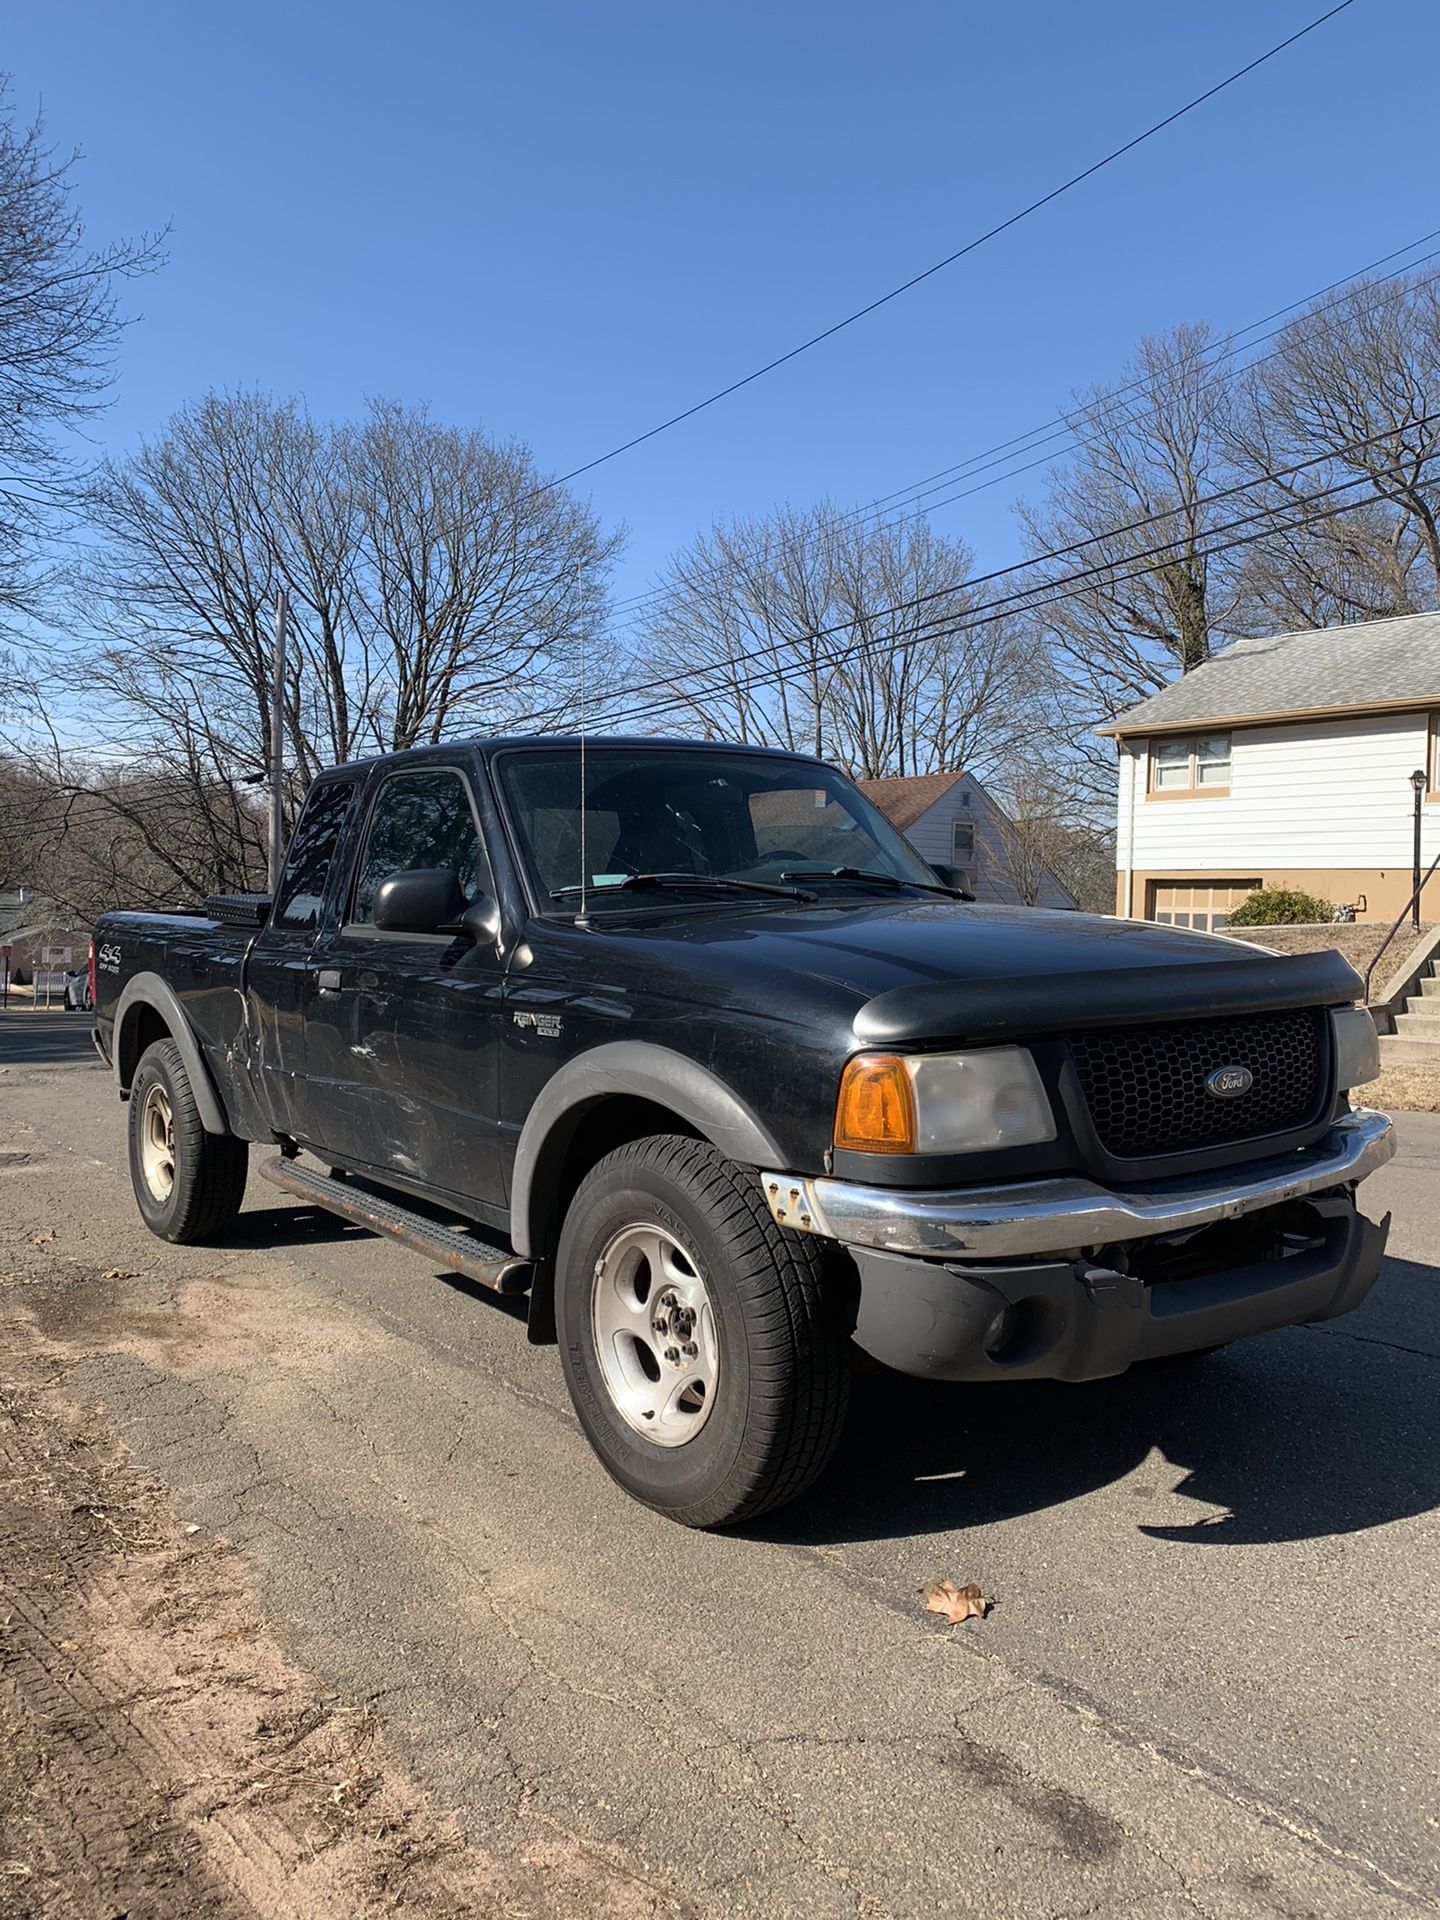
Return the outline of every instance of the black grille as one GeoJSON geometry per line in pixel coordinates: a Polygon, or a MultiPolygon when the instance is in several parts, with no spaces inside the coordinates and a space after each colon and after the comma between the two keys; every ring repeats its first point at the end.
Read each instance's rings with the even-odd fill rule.
{"type": "Polygon", "coordinates": [[[1322,1037],[1323,1012],[1306,1009],[1155,1026],[1127,1027],[1068,1035],[1069,1051],[1100,1143],[1114,1157],[1133,1158],[1243,1140],[1299,1128],[1317,1118],[1326,1076],[1322,1037]],[[1230,1065],[1245,1067],[1253,1076],[1252,1086],[1239,1096],[1217,1097],[1205,1087],[1207,1075],[1230,1065]]]}

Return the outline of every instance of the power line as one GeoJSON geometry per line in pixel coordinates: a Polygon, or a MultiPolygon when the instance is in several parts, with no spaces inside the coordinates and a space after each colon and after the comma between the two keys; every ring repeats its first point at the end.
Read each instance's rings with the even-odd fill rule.
{"type": "MultiPolygon", "coordinates": [[[[1242,338],[1301,308],[1309,309],[1338,289],[1345,288],[1440,235],[1438,227],[1356,269],[1238,329],[1226,339],[1216,343],[1216,363],[1274,338],[1280,329],[1243,344],[1242,338]]],[[[1049,421],[978,452],[957,463],[878,497],[857,511],[866,512],[899,499],[931,490],[932,483],[944,482],[968,468],[972,470],[991,456],[1014,449],[1015,457],[1070,430],[1070,420],[1077,415],[1061,412],[1059,422],[1049,421]]],[[[1104,410],[1096,417],[1108,417],[1126,396],[1140,391],[1145,383],[1142,376],[1106,394],[1104,410]]],[[[1378,286],[1412,271],[1437,256],[1434,252],[1410,261],[1374,283],[1378,286]]],[[[1315,311],[1327,311],[1337,300],[1315,311]]]]}
{"type": "MultiPolygon", "coordinates": [[[[1183,507],[1173,506],[1116,525],[1086,538],[989,572],[948,583],[907,600],[865,612],[864,619],[875,620],[906,611],[965,590],[1023,573],[1055,560],[1067,558],[1093,546],[1177,517],[1183,510],[1214,506],[1265,485],[1273,485],[1388,438],[1397,430],[1394,426],[1280,469],[1266,471],[1211,494],[1198,496],[1183,507]]],[[[806,634],[807,641],[832,637],[856,625],[861,615],[806,634]]],[[[630,693],[641,693],[671,684],[669,677],[631,686],[630,693]]],[[[752,651],[780,660],[777,645],[755,640],[752,651]]],[[[1427,426],[1440,419],[1440,413],[1418,416],[1404,427],[1427,426]]],[[[1361,474],[1352,484],[1360,484],[1370,476],[1361,474]]]]}
{"type": "MultiPolygon", "coordinates": [[[[990,625],[1013,615],[1022,604],[1031,611],[1073,599],[1101,575],[1118,585],[1149,576],[1174,562],[1174,541],[1162,543],[1137,556],[1146,565],[1101,563],[970,608],[961,616],[941,614],[901,640],[881,636],[858,643],[825,666],[833,670],[855,656],[882,650],[890,656],[946,636],[990,625]]],[[[1367,503],[1334,498],[1365,483],[1371,476],[1361,474],[1318,491],[1297,506],[1290,519],[1280,519],[1290,508],[1265,508],[1236,518],[1213,531],[1219,535],[1263,521],[1255,531],[1227,540],[1213,540],[1193,552],[1194,559],[1207,560],[1337,516],[1367,503]]],[[[70,796],[99,802],[93,813],[80,815],[81,828],[109,815],[123,826],[163,817],[173,822],[181,796],[156,796],[123,808],[100,790],[70,788],[70,796]]],[[[615,717],[616,725],[694,711],[707,694],[721,695],[740,685],[749,687],[771,677],[768,671],[752,673],[636,708],[622,708],[615,717]]],[[[241,804],[233,782],[220,782],[232,804],[241,804]]],[[[67,808],[66,826],[74,816],[67,808]]],[[[256,815],[257,829],[264,824],[256,815]]]]}
{"type": "Polygon", "coordinates": [[[1084,182],[1235,84],[1346,10],[1355,0],[1340,0],[1330,9],[1170,113],[937,262],[780,355],[653,426],[547,483],[559,487],[652,439],[750,385],[881,308],[985,245],[1084,182]]]}
{"type": "MultiPolygon", "coordinates": [[[[79,808],[80,825],[109,817],[121,826],[163,815],[173,821],[177,811],[191,802],[204,800],[192,785],[186,784],[178,793],[156,794],[131,802],[104,790],[69,783],[52,791],[62,798],[63,825],[68,826],[75,817],[74,801],[95,802],[93,808],[79,808]]],[[[213,790],[239,811],[246,813],[244,788],[253,783],[217,776],[213,790]]],[[[247,814],[262,835],[266,825],[259,787],[255,786],[255,810],[247,814]]],[[[194,816],[197,822],[212,816],[198,809],[194,816]]],[[[150,786],[159,776],[152,773],[143,777],[150,786]]]]}
{"type": "MultiPolygon", "coordinates": [[[[1175,562],[1177,543],[1172,537],[1117,563],[1106,560],[1048,581],[1042,579],[957,614],[945,611],[901,639],[884,634],[862,642],[826,662],[827,668],[841,667],[851,656],[880,649],[895,654],[950,633],[990,624],[1023,608],[1033,610],[1072,596],[1102,576],[1117,584],[1143,577],[1175,562]]],[[[836,637],[866,620],[873,621],[913,611],[966,590],[1010,578],[1177,516],[1180,509],[1169,508],[1116,525],[1087,538],[983,575],[972,576],[813,631],[803,637],[808,641],[836,637]]],[[[1363,500],[1279,523],[1292,504],[1260,507],[1209,530],[1212,544],[1194,547],[1193,558],[1201,561],[1360,506],[1363,500]],[[1270,522],[1245,539],[1215,545],[1212,538],[1258,522],[1270,522]]],[[[698,699],[731,691],[738,684],[751,685],[772,674],[769,666],[736,680],[729,663],[693,677],[689,692],[637,708],[621,707],[615,718],[620,722],[694,709],[698,699]],[[703,675],[723,671],[726,677],[710,684],[703,675]]],[[[1257,475],[1234,486],[1198,498],[1189,505],[1211,507],[1266,486],[1277,485],[1342,454],[1357,452],[1391,436],[1393,427],[1339,449],[1257,475]]],[[[1374,482],[1375,475],[1361,472],[1305,497],[1305,505],[1322,502],[1374,482]]],[[[754,640],[748,657],[781,664],[782,642],[754,640]]],[[[72,794],[100,802],[99,813],[125,813],[99,790],[71,789],[72,794]]],[[[630,695],[674,687],[673,675],[632,686],[630,695]]],[[[174,806],[174,799],[159,798],[128,809],[137,815],[174,806]]],[[[1425,427],[1440,421],[1440,413],[1417,416],[1406,427],[1425,427]]],[[[1418,456],[1421,464],[1435,457],[1438,450],[1418,456]]],[[[544,711],[531,717],[537,725],[548,717],[544,711]]],[[[234,782],[219,782],[234,792],[234,782]]]]}
{"type": "MultiPolygon", "coordinates": [[[[1008,453],[1008,460],[1077,430],[1071,423],[1080,415],[1072,414],[987,448],[955,464],[861,506],[846,510],[838,519],[841,526],[865,518],[873,509],[912,495],[917,504],[926,492],[937,491],[938,483],[966,472],[985,471],[985,464],[1007,465],[1008,470],[948,496],[885,521],[887,526],[898,527],[1061,458],[1084,444],[1078,436],[1069,443],[1019,465],[1008,465],[1005,460],[987,461],[987,456],[1008,453]]],[[[1339,288],[1348,288],[1381,265],[1440,235],[1439,227],[1322,288],[1238,330],[1243,336],[1301,307],[1308,308],[1339,288]]],[[[1145,385],[1142,378],[1114,390],[1087,420],[1103,425],[1120,412],[1126,396],[1137,392],[1145,385]]],[[[1213,372],[1221,363],[1277,337],[1285,328],[1279,327],[1242,345],[1223,340],[1216,343],[1208,371],[1213,372]]],[[[671,590],[663,584],[618,602],[610,611],[615,614],[664,599],[671,590]]],[[[1440,248],[1413,260],[1373,283],[1377,291],[1440,256],[1440,248]]],[[[1267,364],[1275,355],[1266,353],[1246,362],[1247,369],[1267,364]]],[[[1314,309],[1315,317],[1331,310],[1341,302],[1338,297],[1314,309]]],[[[627,621],[624,628],[633,630],[634,620],[627,621]]],[[[1207,379],[1204,384],[1207,389],[1213,382],[1207,379]]]]}
{"type": "MultiPolygon", "coordinates": [[[[1079,596],[1102,574],[1117,585],[1144,578],[1174,564],[1174,542],[1148,550],[1154,556],[1147,565],[1116,568],[1105,562],[1052,582],[986,602],[960,616],[940,615],[903,639],[878,638],[858,642],[850,651],[824,663],[827,671],[839,670],[853,656],[879,650],[893,656],[943,637],[994,624],[1022,610],[1037,610],[1079,596]]],[[[1215,531],[1246,526],[1258,519],[1272,522],[1247,535],[1195,548],[1193,558],[1204,561],[1337,516],[1367,503],[1363,501],[1340,501],[1315,512],[1302,511],[1286,522],[1273,519],[1282,509],[1267,509],[1240,517],[1215,531]]],[[[620,725],[686,711],[694,713],[705,694],[720,696],[739,687],[748,688],[771,676],[754,673],[636,709],[621,709],[615,720],[620,725]]],[[[1308,503],[1324,502],[1363,483],[1368,476],[1356,476],[1308,496],[1308,503]]]]}
{"type": "MultiPolygon", "coordinates": [[[[1040,580],[960,612],[942,612],[901,639],[886,634],[862,641],[824,663],[832,671],[857,655],[879,650],[893,655],[952,633],[992,624],[1022,609],[1034,610],[1075,596],[1101,577],[1117,585],[1147,576],[1175,562],[1178,542],[1173,537],[1127,557],[1122,563],[1105,560],[1050,580],[1040,580]]],[[[1386,467],[1379,476],[1362,471],[1306,496],[1303,501],[1258,507],[1210,530],[1206,544],[1196,546],[1189,557],[1204,560],[1354,509],[1366,501],[1341,502],[1317,512],[1307,510],[1398,471],[1386,467]],[[1255,533],[1221,543],[1215,537],[1260,523],[1255,533]]],[[[977,586],[994,583],[1176,517],[1180,509],[1170,508],[1117,525],[1067,546],[873,610],[802,636],[808,641],[836,637],[860,623],[909,612],[977,586]]],[[[722,681],[690,685],[689,692],[643,706],[619,708],[617,723],[694,710],[699,700],[773,677],[769,666],[735,677],[729,663],[722,681]]],[[[1266,486],[1275,486],[1307,470],[1390,437],[1397,430],[1393,427],[1282,469],[1269,470],[1236,485],[1196,499],[1190,506],[1213,506],[1266,486]]],[[[100,790],[69,787],[69,798],[99,802],[92,819],[110,815],[126,821],[174,811],[176,796],[159,796],[124,807],[100,790]]],[[[747,657],[781,663],[781,643],[755,640],[747,657]]],[[[631,695],[675,686],[672,676],[631,687],[631,695]]],[[[237,806],[242,801],[235,782],[220,778],[216,783],[237,806]]],[[[1406,428],[1426,427],[1440,421],[1440,411],[1404,423],[1406,428]]],[[[1416,457],[1421,465],[1440,454],[1438,448],[1416,457]]],[[[547,716],[542,711],[531,720],[541,724],[547,716]]]]}

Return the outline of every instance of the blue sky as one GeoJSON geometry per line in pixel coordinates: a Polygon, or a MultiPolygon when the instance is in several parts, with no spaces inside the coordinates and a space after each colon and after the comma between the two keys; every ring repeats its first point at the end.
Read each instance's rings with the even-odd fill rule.
{"type": "MultiPolygon", "coordinates": [[[[22,110],[42,102],[55,139],[82,145],[81,208],[93,238],[173,223],[169,266],[140,290],[101,444],[122,452],[208,386],[255,385],[343,416],[375,393],[428,403],[438,417],[528,439],[547,468],[565,471],[763,361],[953,249],[1323,10],[1323,0],[1213,0],[1205,9],[1132,0],[1016,6],[806,0],[509,4],[158,4],[52,0],[11,14],[2,51],[22,110]]],[[[752,388],[585,479],[606,522],[630,529],[616,592],[641,591],[677,544],[718,515],[818,497],[863,502],[1045,420],[1073,387],[1113,375],[1141,333],[1200,316],[1238,327],[1436,226],[1433,138],[1440,16],[1432,0],[1364,0],[1208,106],[974,256],[752,388]]],[[[947,507],[936,525],[970,538],[983,568],[1014,558],[1013,493],[1030,477],[947,507]]]]}

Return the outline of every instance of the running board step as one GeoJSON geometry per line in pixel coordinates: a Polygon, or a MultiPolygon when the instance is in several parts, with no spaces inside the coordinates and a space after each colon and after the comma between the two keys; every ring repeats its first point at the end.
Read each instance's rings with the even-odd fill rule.
{"type": "Polygon", "coordinates": [[[479,1239],[467,1231],[439,1225],[419,1213],[380,1196],[365,1187],[300,1165],[280,1155],[261,1162],[259,1170],[263,1177],[281,1189],[370,1230],[390,1237],[499,1294],[523,1294],[531,1282],[531,1263],[479,1239]]]}

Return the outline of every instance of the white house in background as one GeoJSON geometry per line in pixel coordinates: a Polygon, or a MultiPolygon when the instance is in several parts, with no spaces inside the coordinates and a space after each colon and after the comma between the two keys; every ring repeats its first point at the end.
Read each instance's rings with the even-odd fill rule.
{"type": "MultiPolygon", "coordinates": [[[[1388,922],[1402,913],[1413,887],[1414,826],[1418,785],[1423,866],[1440,850],[1440,614],[1426,613],[1381,621],[1245,640],[1170,685],[1105,728],[1118,741],[1117,910],[1120,914],[1209,929],[1223,926],[1230,908],[1257,886],[1294,886],[1355,909],[1357,919],[1388,922]]],[[[1439,874],[1422,895],[1422,916],[1440,919],[1439,874]]]]}
{"type": "MultiPolygon", "coordinates": [[[[1006,839],[1015,831],[1004,812],[978,779],[965,771],[861,780],[857,784],[928,863],[952,866],[966,876],[963,883],[981,902],[1022,904],[1024,891],[1017,881],[1006,839]]],[[[1076,898],[1049,871],[1041,871],[1031,891],[1037,896],[1027,904],[1075,910],[1076,898]]]]}

